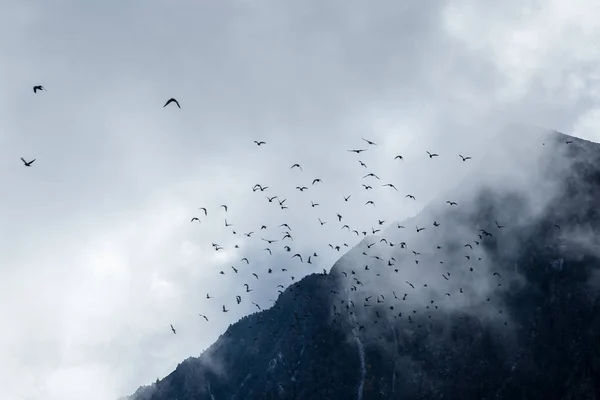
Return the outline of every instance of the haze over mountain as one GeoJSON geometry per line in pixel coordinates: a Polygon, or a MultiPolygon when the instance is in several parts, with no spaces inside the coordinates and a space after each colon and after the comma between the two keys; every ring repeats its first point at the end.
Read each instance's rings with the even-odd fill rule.
{"type": "MultiPolygon", "coordinates": [[[[271,306],[281,290],[307,276],[328,269],[369,232],[418,215],[426,205],[447,205],[441,196],[483,168],[477,165],[490,157],[491,141],[513,122],[549,127],[600,142],[598,59],[600,55],[599,3],[593,0],[476,2],[459,0],[406,1],[382,0],[375,5],[355,0],[324,2],[157,0],[104,1],[98,2],[28,0],[0,4],[0,75],[4,77],[0,102],[0,180],[3,187],[0,211],[0,319],[5,322],[0,332],[0,399],[31,400],[106,400],[133,392],[142,384],[167,376],[179,362],[208,348],[233,323],[248,314],[271,306]],[[287,209],[266,198],[286,199],[287,209]],[[260,238],[280,240],[271,246],[260,238]],[[270,189],[253,191],[255,183],[270,189]],[[358,155],[347,150],[368,148],[358,155]],[[458,155],[474,157],[465,162],[458,155]]],[[[430,220],[421,235],[434,231],[430,220]]]]}
{"type": "Polygon", "coordinates": [[[317,398],[396,399],[476,398],[481,399],[595,399],[600,393],[600,314],[600,144],[523,127],[512,127],[493,144],[492,151],[460,185],[429,204],[417,216],[390,226],[378,235],[368,236],[336,262],[329,274],[312,274],[285,290],[272,308],[245,317],[231,326],[202,356],[185,360],[170,375],[152,385],[140,388],[130,400],[205,399],[313,399],[317,398]],[[445,203],[444,198],[459,203],[455,206],[445,203]]]}

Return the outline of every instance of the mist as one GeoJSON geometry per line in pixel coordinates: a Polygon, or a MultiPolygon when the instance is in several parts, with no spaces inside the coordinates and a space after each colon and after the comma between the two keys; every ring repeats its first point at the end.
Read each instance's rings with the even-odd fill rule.
{"type": "MultiPolygon", "coordinates": [[[[385,1],[372,8],[353,1],[328,6],[314,0],[300,4],[180,1],[168,4],[155,0],[145,2],[82,4],[73,0],[51,5],[40,1],[3,5],[2,34],[12,39],[0,44],[4,58],[0,71],[7,79],[0,105],[0,176],[4,189],[1,211],[0,316],[7,324],[0,334],[0,383],[5,399],[113,399],[169,373],[181,360],[201,354],[232,322],[277,298],[277,283],[286,286],[307,274],[329,269],[344,252],[364,240],[336,224],[338,212],[350,227],[369,231],[381,219],[392,232],[391,221],[406,221],[407,249],[389,252],[404,269],[397,279],[432,287],[421,300],[411,288],[403,289],[416,304],[447,292],[439,286],[442,268],[419,235],[432,233],[439,198],[453,188],[472,194],[479,184],[464,180],[485,171],[485,180],[525,195],[518,218],[534,218],[546,203],[545,197],[528,198],[525,188],[535,180],[519,169],[535,170],[537,150],[519,167],[492,160],[495,138],[514,122],[538,125],[598,141],[597,20],[596,2],[579,0],[566,9],[562,2],[507,2],[492,5],[458,1],[411,4],[385,1]],[[422,264],[430,264],[431,276],[415,269],[411,249],[422,252],[422,264]],[[363,137],[378,143],[358,157],[346,150],[366,147],[363,137]],[[285,210],[265,199],[266,195],[287,199],[285,210]],[[161,107],[170,96],[177,98],[183,108],[161,107]],[[311,264],[290,258],[297,252],[306,257],[316,251],[311,264]],[[261,238],[277,239],[269,257],[261,238]],[[282,222],[290,225],[293,241],[283,238],[282,222]],[[19,158],[37,159],[32,168],[24,168],[19,158]],[[362,177],[371,171],[382,178],[376,183],[362,177]],[[505,170],[513,173],[513,180],[493,176],[505,170]],[[265,192],[252,192],[255,183],[271,187],[265,192]],[[31,86],[41,83],[47,90],[33,94],[31,86]],[[373,183],[373,190],[365,191],[361,184],[373,183]],[[258,148],[252,141],[265,140],[267,144],[258,148]],[[499,168],[474,167],[482,162],[499,168]],[[398,191],[380,185],[393,182],[398,191]],[[463,163],[458,154],[474,157],[463,163]],[[429,160],[426,151],[441,154],[429,160]],[[428,229],[416,234],[415,224],[428,229]],[[299,162],[304,171],[289,168],[299,162]],[[295,186],[310,187],[301,194],[295,186]],[[341,245],[339,253],[327,245],[341,245]],[[224,246],[216,252],[210,243],[224,246]],[[244,282],[254,290],[245,293],[244,282]]],[[[460,309],[477,303],[497,289],[482,246],[477,279],[463,278],[471,300],[454,303],[460,309]]],[[[459,245],[480,227],[462,226],[444,234],[447,222],[440,220],[439,239],[450,233],[459,245]]],[[[552,194],[552,183],[530,192],[552,194]]],[[[496,217],[509,228],[517,225],[503,215],[496,217]]],[[[450,199],[467,208],[459,195],[450,199]]]]}

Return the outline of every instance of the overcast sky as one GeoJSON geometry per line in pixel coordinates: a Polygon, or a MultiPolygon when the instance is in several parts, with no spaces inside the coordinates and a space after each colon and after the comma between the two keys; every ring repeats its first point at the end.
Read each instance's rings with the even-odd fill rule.
{"type": "Polygon", "coordinates": [[[354,244],[357,239],[333,224],[337,212],[352,226],[368,228],[379,218],[390,222],[410,217],[441,191],[454,185],[470,168],[457,155],[482,155],[488,141],[510,123],[521,122],[556,129],[595,141],[600,140],[599,3],[593,0],[476,2],[472,1],[172,1],[50,1],[0,2],[0,75],[3,81],[0,102],[0,273],[0,385],[5,399],[114,399],[169,373],[183,359],[201,354],[228,325],[255,308],[252,301],[266,308],[277,295],[276,285],[331,266],[339,255],[326,244],[354,244]],[[260,237],[281,239],[283,221],[292,226],[292,253],[320,253],[311,266],[290,259],[281,242],[273,243],[270,257],[260,237]],[[367,171],[382,177],[367,193],[361,186],[367,171]],[[266,200],[265,195],[287,198],[287,211],[266,200]],[[266,192],[251,192],[256,182],[270,187],[266,192]],[[369,147],[369,151],[357,156],[345,150],[369,147]],[[19,158],[37,159],[31,168],[25,168],[19,158]],[[174,96],[183,108],[162,105],[174,96]],[[39,83],[48,90],[34,94],[31,87],[39,83]],[[426,150],[441,154],[431,163],[426,150]],[[379,145],[370,147],[360,138],[374,140],[379,145]],[[417,202],[406,201],[406,193],[415,194],[417,202]],[[376,208],[364,207],[366,200],[375,200],[376,208]],[[242,305],[235,305],[235,294],[243,295],[242,305]],[[209,216],[203,216],[197,207],[207,207],[209,216]],[[399,192],[379,184],[394,183],[399,192]],[[295,186],[309,186],[306,192],[295,191],[295,186]],[[311,186],[313,178],[321,178],[324,183],[311,186]],[[225,248],[214,252],[211,241],[225,248]],[[246,281],[255,291],[244,293],[246,281]],[[303,172],[289,167],[300,162],[303,172]],[[235,226],[226,229],[224,217],[235,226]],[[317,218],[330,222],[321,228],[317,218]],[[197,215],[203,223],[189,223],[197,215]],[[253,140],[268,142],[259,148],[253,140]],[[232,311],[221,313],[222,304],[232,311]]]}

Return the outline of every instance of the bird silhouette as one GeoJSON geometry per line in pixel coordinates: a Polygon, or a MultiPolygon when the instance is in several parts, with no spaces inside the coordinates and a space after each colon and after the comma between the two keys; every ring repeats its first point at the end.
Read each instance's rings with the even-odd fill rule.
{"type": "Polygon", "coordinates": [[[34,86],[33,87],[33,92],[36,93],[37,93],[37,91],[45,90],[45,88],[41,85],[36,85],[34,86]]]}
{"type": "Polygon", "coordinates": [[[164,105],[163,108],[172,103],[174,103],[178,106],[177,107],[181,109],[179,102],[174,98],[170,98],[164,105]]]}
{"type": "Polygon", "coordinates": [[[32,161],[27,161],[22,157],[20,158],[22,162],[23,162],[26,167],[31,167],[31,166],[36,160],[37,159],[30,160],[32,161]]]}

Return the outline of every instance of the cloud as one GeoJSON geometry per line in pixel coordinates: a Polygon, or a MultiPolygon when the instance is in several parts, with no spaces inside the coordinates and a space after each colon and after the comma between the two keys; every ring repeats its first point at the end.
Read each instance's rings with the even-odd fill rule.
{"type": "Polygon", "coordinates": [[[11,324],[0,333],[0,354],[9,362],[0,369],[6,397],[57,399],[82,398],[115,398],[170,372],[180,360],[199,354],[234,320],[255,309],[252,300],[266,307],[277,294],[274,282],[288,284],[306,274],[330,267],[341,253],[329,249],[328,243],[353,246],[358,239],[333,223],[338,212],[350,226],[367,230],[378,218],[389,222],[416,215],[428,202],[466,177],[471,166],[460,162],[459,153],[481,158],[490,139],[511,122],[522,122],[554,128],[595,140],[598,88],[595,3],[578,0],[566,9],[560,1],[492,4],[462,1],[413,5],[386,1],[374,7],[357,2],[321,3],[179,2],[175,4],[154,1],[86,4],[68,1],[54,6],[42,2],[8,5],[0,33],[14,39],[1,45],[8,62],[0,65],[1,75],[9,77],[0,104],[0,176],[4,189],[0,249],[3,256],[0,284],[0,317],[11,324]],[[292,226],[292,254],[281,251],[283,221],[292,226]],[[319,254],[312,266],[287,259],[295,252],[319,254]],[[363,136],[379,144],[358,157],[345,150],[364,145],[363,136]],[[267,256],[261,236],[280,240],[272,257],[267,256]],[[368,192],[361,186],[368,171],[382,177],[368,192]],[[287,211],[263,198],[266,193],[287,199],[287,211]],[[161,107],[170,96],[179,99],[182,109],[161,107]],[[20,157],[38,158],[33,168],[22,168],[20,157]],[[250,191],[255,182],[272,187],[265,193],[250,191]],[[31,86],[42,83],[48,91],[33,95],[31,86]],[[396,184],[400,193],[380,187],[384,181],[396,184]],[[427,150],[441,153],[434,163],[425,156],[427,150]],[[302,163],[304,172],[288,169],[295,162],[302,163]],[[303,194],[294,189],[298,184],[311,187],[303,194]],[[216,253],[209,243],[219,243],[225,249],[216,253]],[[233,310],[228,315],[219,311],[223,303],[233,310]],[[245,294],[242,283],[251,283],[253,291],[245,294]],[[265,140],[268,145],[257,148],[252,140],[265,140]],[[376,202],[376,208],[362,207],[368,199],[376,202]],[[240,292],[244,300],[238,307],[233,300],[240,292]],[[245,255],[251,260],[248,267],[238,262],[245,255]],[[417,202],[406,201],[406,193],[415,194],[417,202]],[[206,218],[199,214],[202,206],[210,211],[206,218]],[[226,214],[218,206],[225,203],[231,208],[226,214]],[[318,176],[324,185],[309,185],[318,176]],[[256,231],[250,240],[240,234],[256,231]],[[225,229],[224,217],[235,226],[225,229]],[[199,215],[202,224],[188,222],[199,215]],[[209,324],[196,314],[208,314],[209,324]],[[316,218],[329,222],[321,228],[316,218]],[[404,162],[392,159],[402,153],[404,162]]]}

